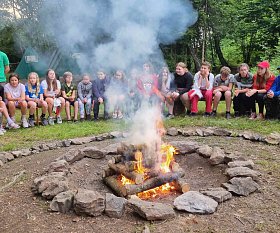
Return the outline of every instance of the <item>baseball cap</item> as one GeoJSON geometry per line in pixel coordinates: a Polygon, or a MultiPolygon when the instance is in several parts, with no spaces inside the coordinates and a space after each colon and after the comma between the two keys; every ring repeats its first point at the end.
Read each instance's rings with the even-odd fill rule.
{"type": "Polygon", "coordinates": [[[258,67],[265,68],[269,68],[270,66],[269,62],[267,61],[263,61],[259,63],[258,62],[258,67]]]}

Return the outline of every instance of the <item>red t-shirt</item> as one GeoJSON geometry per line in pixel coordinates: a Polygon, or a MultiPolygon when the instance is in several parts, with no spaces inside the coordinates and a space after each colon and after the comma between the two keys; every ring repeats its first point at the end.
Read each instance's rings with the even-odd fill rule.
{"type": "Polygon", "coordinates": [[[264,88],[259,84],[256,83],[257,76],[256,73],[253,77],[253,89],[259,90],[263,89],[265,89],[268,91],[271,87],[275,79],[275,76],[273,75],[270,76],[266,82],[265,87],[266,88],[264,88]]]}

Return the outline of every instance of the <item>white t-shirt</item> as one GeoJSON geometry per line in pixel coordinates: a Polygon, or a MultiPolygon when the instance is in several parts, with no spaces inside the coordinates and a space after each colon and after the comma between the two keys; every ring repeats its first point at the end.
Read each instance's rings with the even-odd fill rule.
{"type": "Polygon", "coordinates": [[[14,87],[9,84],[11,83],[6,83],[4,87],[4,91],[5,93],[9,93],[13,99],[16,98],[20,98],[23,91],[24,94],[25,92],[25,86],[21,83],[19,83],[17,87],[14,87]]]}
{"type": "MultiPolygon", "coordinates": [[[[48,85],[46,81],[47,80],[43,80],[41,83],[41,85],[43,89],[44,90],[48,89],[48,85]]],[[[50,91],[47,91],[47,95],[55,96],[55,92],[52,88],[50,91]]],[[[61,84],[59,80],[56,80],[57,84],[57,87],[60,91],[61,87],[61,84]]]]}

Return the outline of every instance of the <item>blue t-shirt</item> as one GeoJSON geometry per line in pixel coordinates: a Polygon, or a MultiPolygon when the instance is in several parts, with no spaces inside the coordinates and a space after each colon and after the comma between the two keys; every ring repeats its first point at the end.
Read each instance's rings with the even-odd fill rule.
{"type": "Polygon", "coordinates": [[[40,84],[40,89],[38,94],[36,97],[36,91],[37,85],[30,86],[32,87],[32,89],[30,92],[28,89],[28,84],[26,84],[25,89],[25,94],[29,96],[29,98],[38,99],[40,98],[40,94],[43,94],[44,92],[42,87],[40,84]]]}

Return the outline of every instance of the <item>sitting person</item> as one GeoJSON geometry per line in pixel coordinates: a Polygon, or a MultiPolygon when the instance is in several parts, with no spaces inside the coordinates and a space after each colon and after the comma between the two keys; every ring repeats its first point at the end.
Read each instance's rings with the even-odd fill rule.
{"type": "Polygon", "coordinates": [[[194,116],[197,115],[198,111],[198,101],[203,97],[205,98],[206,106],[204,116],[208,117],[211,113],[212,99],[214,76],[211,72],[210,74],[211,65],[210,63],[205,61],[206,62],[202,62],[201,66],[200,71],[195,74],[194,78],[194,82],[193,89],[187,93],[191,102],[191,112],[190,116],[194,116]]]}
{"type": "Polygon", "coordinates": [[[94,119],[95,121],[99,119],[99,110],[100,104],[104,104],[104,118],[105,120],[109,119],[109,111],[108,100],[106,96],[105,97],[105,92],[107,89],[109,85],[110,81],[105,72],[100,70],[100,71],[97,72],[97,79],[95,79],[92,86],[93,88],[93,99],[94,109],[93,107],[94,115],[94,119]]]}
{"type": "Polygon", "coordinates": [[[220,73],[215,77],[214,82],[213,95],[214,97],[213,102],[213,106],[211,116],[216,116],[216,113],[218,105],[221,99],[223,100],[224,99],[226,103],[226,112],[225,116],[228,120],[230,118],[231,98],[233,84],[235,81],[234,77],[231,73],[231,69],[225,66],[221,68],[220,73]]]}
{"type": "Polygon", "coordinates": [[[269,69],[270,65],[268,61],[263,61],[258,64],[257,75],[256,73],[253,77],[253,87],[247,92],[246,93],[246,97],[245,101],[248,101],[251,107],[251,115],[249,119],[253,120],[254,119],[264,119],[264,97],[269,89],[270,89],[275,79],[275,76],[271,73],[269,69]],[[258,103],[259,109],[259,113],[257,116],[256,111],[256,102],[258,103]]]}
{"type": "Polygon", "coordinates": [[[110,104],[113,108],[113,112],[112,117],[114,119],[119,118],[117,119],[121,119],[123,118],[123,114],[124,112],[127,89],[127,83],[125,79],[125,75],[123,71],[119,70],[117,70],[114,75],[110,82],[110,84],[105,94],[108,98],[110,104]]]}
{"type": "Polygon", "coordinates": [[[61,84],[59,80],[57,80],[54,70],[50,69],[46,72],[46,79],[42,81],[41,85],[44,91],[45,102],[46,101],[48,105],[48,113],[49,115],[48,120],[48,124],[50,125],[54,125],[53,112],[55,112],[56,116],[56,122],[59,124],[63,123],[62,122],[61,113],[61,109],[64,109],[65,103],[65,101],[63,97],[61,97],[61,84]]]}
{"type": "Polygon", "coordinates": [[[36,110],[36,107],[41,107],[42,109],[41,120],[42,126],[46,126],[48,123],[46,119],[46,114],[48,105],[47,104],[45,100],[44,102],[43,93],[44,93],[42,88],[40,85],[39,77],[37,73],[33,72],[30,72],[28,76],[28,80],[25,86],[25,96],[29,109],[29,115],[28,122],[31,127],[34,127],[34,123],[35,119],[34,114],[36,110]]]}
{"type": "MultiPolygon", "coordinates": [[[[270,89],[267,93],[264,98],[264,100],[266,111],[265,118],[268,119],[279,119],[280,121],[280,75],[278,75],[276,79],[274,81],[271,88],[270,89]]],[[[280,67],[276,68],[278,69],[280,73],[280,67]]]]}
{"type": "Polygon", "coordinates": [[[78,83],[77,91],[78,93],[78,101],[80,112],[80,119],[82,122],[85,118],[85,114],[86,115],[86,119],[89,120],[91,119],[91,115],[90,115],[92,107],[92,82],[90,81],[90,77],[88,74],[84,74],[83,76],[82,74],[82,81],[78,83]]]}
{"type": "Polygon", "coordinates": [[[13,128],[15,129],[20,128],[20,126],[14,123],[12,119],[10,117],[7,109],[6,106],[5,102],[3,101],[4,99],[4,87],[0,85],[0,135],[4,135],[4,134],[6,131],[3,126],[3,115],[6,118],[9,128],[13,128]]]}
{"type": "Polygon", "coordinates": [[[246,99],[247,99],[246,94],[252,87],[253,85],[253,77],[252,73],[249,72],[249,66],[245,63],[241,63],[238,69],[239,71],[234,77],[235,81],[235,85],[233,101],[234,116],[237,117],[244,115],[250,116],[251,112],[251,107],[249,103],[246,99]]]}
{"type": "Polygon", "coordinates": [[[71,121],[71,117],[70,112],[71,104],[74,108],[74,122],[77,122],[78,113],[78,109],[77,92],[77,86],[72,82],[73,78],[72,73],[70,72],[65,72],[63,75],[64,82],[62,85],[61,92],[62,90],[62,96],[65,100],[65,107],[67,120],[68,122],[71,121]]]}
{"type": "Polygon", "coordinates": [[[9,114],[13,122],[15,122],[15,116],[16,108],[20,108],[21,112],[21,121],[22,125],[25,129],[29,127],[29,125],[26,118],[27,110],[27,103],[25,99],[25,86],[21,83],[19,82],[19,78],[18,74],[14,74],[10,74],[9,79],[9,83],[8,83],[4,86],[4,90],[6,98],[8,109],[9,114]]]}

